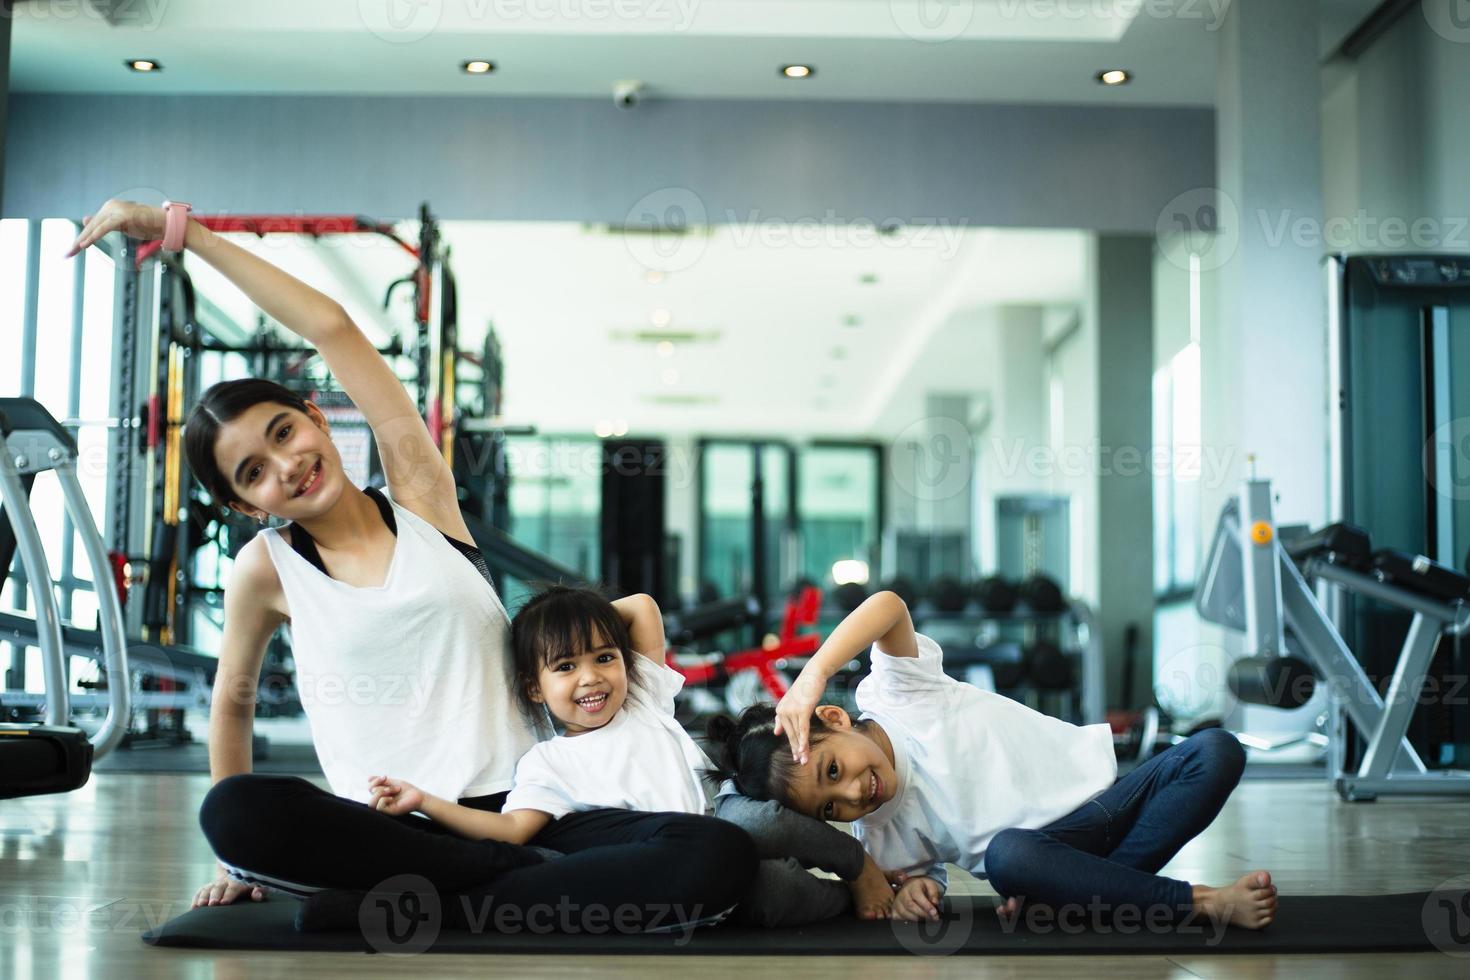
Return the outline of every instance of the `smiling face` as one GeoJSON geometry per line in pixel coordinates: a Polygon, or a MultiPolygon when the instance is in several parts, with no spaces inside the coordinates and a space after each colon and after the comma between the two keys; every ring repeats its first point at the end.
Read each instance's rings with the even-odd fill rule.
{"type": "Polygon", "coordinates": [[[545,706],[564,727],[566,735],[573,736],[605,726],[623,706],[628,692],[628,675],[622,652],[598,633],[586,649],[568,649],[541,665],[534,689],[529,693],[532,700],[545,706]]]}
{"type": "Polygon", "coordinates": [[[270,515],[289,520],[301,520],[319,516],[329,510],[342,495],[345,480],[340,457],[328,433],[328,425],[316,406],[308,403],[306,413],[278,403],[264,402],[254,405],[221,427],[214,444],[214,459],[222,474],[227,478],[236,498],[229,504],[232,509],[258,519],[270,515]]]}
{"type": "Polygon", "coordinates": [[[810,761],[805,765],[796,767],[785,790],[783,803],[791,808],[819,819],[843,822],[854,821],[872,812],[896,795],[898,778],[893,762],[878,740],[863,728],[854,726],[846,712],[834,706],[822,706],[817,712],[830,731],[810,746],[810,761]]]}

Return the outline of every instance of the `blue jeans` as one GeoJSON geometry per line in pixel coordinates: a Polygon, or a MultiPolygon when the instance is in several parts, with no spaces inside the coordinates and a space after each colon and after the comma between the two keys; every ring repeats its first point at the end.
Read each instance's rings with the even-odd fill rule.
{"type": "Polygon", "coordinates": [[[1222,729],[1206,729],[1150,759],[1077,810],[1040,829],[1005,828],[992,839],[984,856],[985,874],[999,894],[1053,906],[1096,903],[1112,911],[1124,906],[1145,910],[1162,906],[1172,909],[1175,919],[1187,915],[1193,904],[1190,883],[1159,876],[1155,873],[1212,822],[1238,782],[1245,764],[1245,752],[1234,735],[1222,729]]]}

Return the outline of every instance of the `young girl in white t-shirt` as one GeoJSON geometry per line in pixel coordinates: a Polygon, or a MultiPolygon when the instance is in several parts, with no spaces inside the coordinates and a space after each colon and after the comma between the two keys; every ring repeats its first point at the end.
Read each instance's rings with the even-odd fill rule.
{"type": "MultiPolygon", "coordinates": [[[[554,720],[561,733],[532,747],[517,761],[512,788],[500,813],[464,807],[388,775],[370,777],[369,788],[374,808],[395,815],[418,811],[467,838],[530,844],[554,821],[569,814],[602,809],[703,814],[712,809],[712,763],[674,717],[674,700],[685,679],[666,664],[661,612],[650,596],[634,596],[610,603],[594,590],[553,585],[526,603],[511,625],[517,694],[534,721],[554,720]]],[[[783,812],[776,805],[722,799],[717,814],[749,830],[763,859],[753,888],[741,904],[741,918],[764,925],[795,925],[830,917],[850,908],[868,919],[886,916],[893,893],[882,872],[852,838],[820,823],[783,812]],[[805,867],[821,867],[849,879],[841,884],[814,876],[805,867]]]]}
{"type": "Polygon", "coordinates": [[[1110,914],[1126,907],[1149,916],[1145,921],[1179,922],[1195,914],[1247,928],[1263,928],[1275,917],[1276,891],[1266,871],[1251,872],[1222,889],[1191,884],[1155,874],[1187,842],[1209,826],[1240,777],[1245,755],[1234,735],[1220,729],[1206,730],[1161,753],[1116,783],[1116,763],[1108,725],[1074,726],[945,675],[938,644],[915,632],[906,604],[890,591],[871,596],[834,630],[777,707],[753,706],[734,724],[724,723],[723,764],[741,792],[826,821],[849,821],[870,855],[901,885],[892,910],[895,917],[937,919],[948,862],[987,878],[1005,900],[998,911],[1014,916],[1023,900],[1110,914]],[[833,672],[871,646],[872,668],[855,691],[860,720],[818,700],[833,672]]]}

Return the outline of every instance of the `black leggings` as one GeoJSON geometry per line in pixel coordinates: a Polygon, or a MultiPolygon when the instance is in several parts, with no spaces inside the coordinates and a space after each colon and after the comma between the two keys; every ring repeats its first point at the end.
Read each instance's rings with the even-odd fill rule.
{"type": "MultiPolygon", "coordinates": [[[[362,803],[338,797],[299,777],[244,774],[221,779],[208,793],[199,811],[201,827],[216,855],[243,879],[302,895],[326,889],[370,890],[397,875],[416,875],[442,894],[477,895],[524,909],[547,904],[615,909],[635,905],[641,925],[655,925],[672,915],[686,921],[720,913],[735,905],[752,883],[757,863],[755,847],[746,831],[716,818],[684,814],[602,810],[571,814],[550,824],[532,843],[565,854],[547,861],[533,848],[492,841],[463,839],[439,824],[419,815],[389,816],[362,803]]],[[[501,796],[461,801],[492,810],[501,796]]]]}

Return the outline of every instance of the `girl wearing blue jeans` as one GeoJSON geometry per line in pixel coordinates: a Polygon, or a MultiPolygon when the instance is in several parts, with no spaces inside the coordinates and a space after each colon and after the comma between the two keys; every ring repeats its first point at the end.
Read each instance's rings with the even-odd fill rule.
{"type": "Polygon", "coordinates": [[[869,598],[836,628],[777,707],[748,708],[723,743],[724,765],[746,797],[776,800],[801,813],[829,821],[850,821],[866,849],[899,886],[893,908],[894,917],[936,919],[945,884],[944,865],[952,862],[988,879],[1005,900],[999,912],[1014,915],[1023,900],[1115,912],[1125,907],[1176,922],[1195,914],[1253,930],[1271,924],[1277,893],[1266,871],[1252,871],[1224,888],[1192,884],[1156,874],[1183,845],[1210,825],[1241,776],[1245,754],[1233,734],[1208,729],[1165,751],[1118,781],[1108,725],[1074,726],[944,675],[939,646],[915,631],[906,605],[890,591],[869,598]],[[829,677],[872,644],[872,670],[855,691],[861,719],[854,722],[841,707],[817,703],[829,677]]]}

